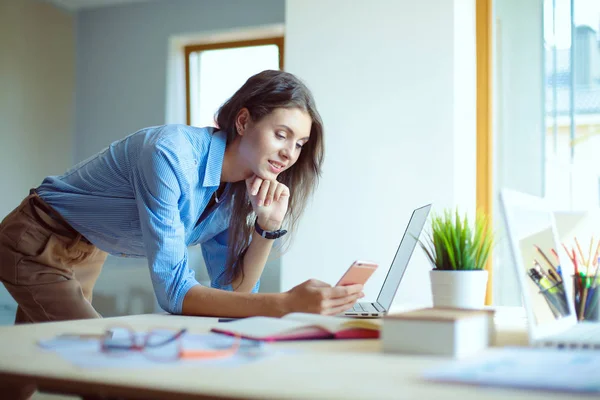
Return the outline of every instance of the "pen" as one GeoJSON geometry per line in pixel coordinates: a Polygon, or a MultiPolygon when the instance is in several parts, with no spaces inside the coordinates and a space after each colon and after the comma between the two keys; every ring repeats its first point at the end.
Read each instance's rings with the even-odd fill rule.
{"type": "Polygon", "coordinates": [[[561,281],[560,277],[555,274],[552,270],[548,270],[548,274],[550,275],[551,279],[555,281],[555,282],[559,282],[561,281]]]}
{"type": "Polygon", "coordinates": [[[219,318],[218,321],[220,323],[225,322],[229,322],[234,321],[239,319],[241,318],[219,318]]]}
{"type": "Polygon", "coordinates": [[[545,298],[547,303],[549,306],[551,311],[556,318],[566,315],[568,308],[564,302],[565,301],[564,294],[561,287],[562,283],[557,283],[554,285],[546,278],[542,276],[533,268],[528,270],[528,275],[540,290],[540,294],[545,298]]]}
{"type": "Polygon", "coordinates": [[[534,266],[534,269],[542,276],[547,276],[546,272],[544,269],[536,259],[535,258],[533,262],[534,266]]]}
{"type": "Polygon", "coordinates": [[[557,289],[552,283],[549,279],[544,276],[541,275],[535,268],[531,268],[530,271],[530,276],[534,282],[536,282],[541,289],[549,292],[550,293],[556,293],[557,289]]]}
{"type": "Polygon", "coordinates": [[[587,296],[589,287],[589,280],[586,275],[582,277],[582,281],[583,291],[581,297],[579,315],[579,319],[580,321],[584,320],[585,313],[584,313],[587,300],[587,296]]]}
{"type": "Polygon", "coordinates": [[[586,306],[584,310],[584,316],[583,318],[584,320],[589,318],[590,310],[591,306],[592,308],[592,300],[594,296],[595,290],[594,288],[590,287],[588,290],[586,298],[586,306]]]}
{"type": "Polygon", "coordinates": [[[598,280],[597,282],[598,275],[598,271],[600,268],[600,256],[596,265],[596,270],[593,276],[592,286],[595,288],[598,286],[598,280]]]}

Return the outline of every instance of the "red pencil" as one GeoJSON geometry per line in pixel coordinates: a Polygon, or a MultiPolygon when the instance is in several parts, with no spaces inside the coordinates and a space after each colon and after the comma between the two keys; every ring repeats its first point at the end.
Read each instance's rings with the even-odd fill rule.
{"type": "Polygon", "coordinates": [[[567,255],[574,265],[575,262],[574,259],[571,255],[571,254],[568,249],[564,243],[562,243],[562,245],[567,255]]]}
{"type": "Polygon", "coordinates": [[[552,253],[555,257],[558,263],[559,262],[560,264],[560,260],[558,255],[555,249],[553,247],[551,250],[552,253]]]}

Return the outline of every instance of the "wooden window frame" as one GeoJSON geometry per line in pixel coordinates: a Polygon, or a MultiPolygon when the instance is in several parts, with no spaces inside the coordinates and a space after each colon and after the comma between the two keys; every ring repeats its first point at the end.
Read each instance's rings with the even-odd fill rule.
{"type": "Polygon", "coordinates": [[[185,64],[186,103],[186,120],[188,125],[191,125],[191,109],[190,66],[189,58],[191,53],[204,51],[258,46],[265,45],[274,45],[278,46],[279,52],[279,67],[282,71],[284,67],[284,36],[276,36],[276,37],[249,40],[199,44],[184,46],[185,64]]]}
{"type": "MultiPolygon", "coordinates": [[[[493,77],[492,52],[492,30],[493,0],[476,0],[476,81],[477,85],[476,98],[476,146],[477,150],[476,173],[476,203],[478,210],[486,213],[493,222],[493,167],[492,90],[493,77]]],[[[490,306],[493,302],[493,272],[491,256],[486,265],[488,276],[485,304],[490,306]]]]}

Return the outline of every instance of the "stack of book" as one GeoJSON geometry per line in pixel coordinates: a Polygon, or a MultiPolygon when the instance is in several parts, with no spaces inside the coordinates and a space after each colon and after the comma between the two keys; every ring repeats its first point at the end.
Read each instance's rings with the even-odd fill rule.
{"type": "Polygon", "coordinates": [[[390,314],[384,318],[381,334],[383,348],[383,352],[396,353],[446,356],[461,358],[473,354],[486,348],[492,344],[494,339],[494,310],[484,310],[445,308],[426,308],[395,314],[390,314]]]}

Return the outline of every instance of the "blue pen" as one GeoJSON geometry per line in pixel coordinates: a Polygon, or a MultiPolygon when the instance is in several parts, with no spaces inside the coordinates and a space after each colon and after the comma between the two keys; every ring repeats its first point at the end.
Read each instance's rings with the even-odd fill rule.
{"type": "Polygon", "coordinates": [[[583,312],[584,316],[584,320],[589,318],[590,310],[592,308],[591,304],[591,300],[594,296],[595,288],[591,287],[590,287],[587,294],[585,303],[585,307],[583,312]]]}
{"type": "Polygon", "coordinates": [[[558,274],[562,281],[563,276],[562,275],[562,273],[561,266],[559,265],[557,265],[556,269],[558,274]]]}

